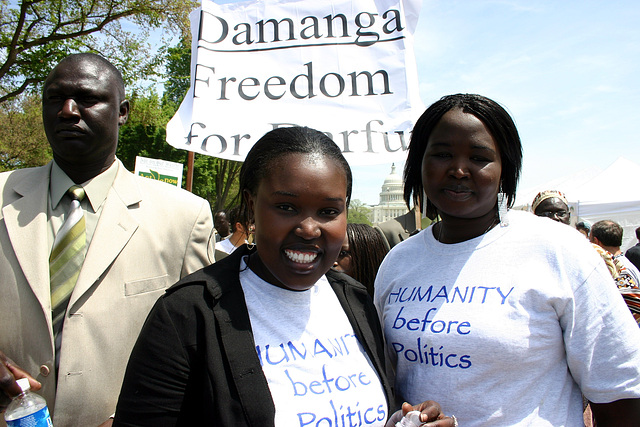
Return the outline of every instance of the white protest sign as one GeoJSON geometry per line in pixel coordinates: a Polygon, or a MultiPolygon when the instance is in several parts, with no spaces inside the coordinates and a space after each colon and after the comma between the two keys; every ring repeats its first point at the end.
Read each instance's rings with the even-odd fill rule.
{"type": "Polygon", "coordinates": [[[180,188],[182,183],[183,164],[157,159],[148,158],[140,156],[136,156],[135,171],[135,175],[141,176],[165,182],[180,188]]]}
{"type": "Polygon", "coordinates": [[[294,125],[307,126],[327,133],[340,146],[350,164],[374,164],[405,160],[412,125],[424,109],[419,96],[418,80],[413,47],[413,34],[422,0],[337,0],[327,1],[305,0],[263,0],[220,5],[208,0],[202,0],[201,7],[191,14],[193,36],[191,86],[177,113],[167,125],[167,141],[175,147],[222,158],[242,161],[253,144],[265,133],[275,128],[294,125]]]}

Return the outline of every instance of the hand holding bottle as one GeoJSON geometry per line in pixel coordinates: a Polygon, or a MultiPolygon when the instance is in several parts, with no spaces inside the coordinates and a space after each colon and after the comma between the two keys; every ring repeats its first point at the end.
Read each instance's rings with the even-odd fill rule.
{"type": "Polygon", "coordinates": [[[17,395],[20,394],[21,390],[16,381],[17,379],[24,378],[28,378],[31,389],[35,391],[39,390],[43,386],[24,370],[17,365],[7,356],[0,350],[0,413],[2,413],[10,403],[12,398],[17,395]]]}
{"type": "Polygon", "coordinates": [[[16,381],[21,390],[20,394],[17,395],[8,406],[4,415],[8,427],[21,427],[25,426],[34,427],[53,427],[46,401],[40,396],[30,391],[30,383],[28,378],[21,378],[16,381]]]}

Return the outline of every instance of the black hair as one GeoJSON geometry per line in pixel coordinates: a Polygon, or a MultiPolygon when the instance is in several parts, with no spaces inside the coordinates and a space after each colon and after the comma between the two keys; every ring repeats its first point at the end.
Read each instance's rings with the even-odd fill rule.
{"type": "Polygon", "coordinates": [[[247,201],[244,195],[245,191],[255,196],[261,181],[272,169],[273,161],[285,155],[301,153],[306,154],[316,154],[333,159],[342,167],[345,173],[347,186],[346,199],[346,206],[349,207],[352,189],[352,177],[351,170],[339,147],[326,134],[307,127],[287,127],[275,129],[267,133],[256,142],[247,155],[241,167],[239,179],[239,193],[242,197],[240,206],[247,230],[252,220],[247,201]]]}
{"type": "Polygon", "coordinates": [[[618,247],[622,245],[623,231],[622,227],[614,221],[608,220],[602,220],[593,224],[590,231],[591,235],[599,240],[604,246],[613,247],[618,247]]]}
{"type": "Polygon", "coordinates": [[[347,223],[347,236],[353,269],[353,278],[365,285],[369,294],[373,297],[375,279],[380,265],[388,251],[383,239],[383,234],[367,224],[363,224],[347,223]]]}
{"type": "MultiPolygon", "coordinates": [[[[103,66],[108,73],[113,77],[120,97],[120,101],[125,100],[125,91],[123,78],[121,72],[108,60],[100,55],[89,52],[72,54],[62,59],[54,69],[66,62],[71,62],[75,64],[84,61],[98,65],[103,66]]],[[[45,87],[53,72],[53,70],[45,81],[45,87]]]]}
{"type": "Polygon", "coordinates": [[[241,212],[239,204],[227,210],[226,213],[227,219],[229,223],[231,233],[236,232],[236,224],[238,222],[244,226],[247,223],[241,212]]]}
{"type": "Polygon", "coordinates": [[[583,230],[587,232],[587,234],[589,233],[591,228],[589,224],[588,223],[584,221],[579,221],[581,222],[576,223],[575,228],[578,230],[583,230]]]}
{"type": "Polygon", "coordinates": [[[501,191],[507,195],[507,207],[512,207],[515,201],[515,196],[522,165],[522,144],[516,126],[508,112],[496,102],[483,96],[474,94],[455,94],[446,96],[429,106],[417,121],[412,133],[407,160],[404,171],[404,198],[407,205],[411,210],[411,201],[417,206],[424,208],[425,201],[427,216],[433,220],[437,215],[436,208],[429,200],[423,201],[422,164],[428,141],[431,133],[441,119],[448,111],[458,108],[465,113],[471,114],[480,120],[488,129],[498,146],[502,163],[501,182],[501,191]]]}

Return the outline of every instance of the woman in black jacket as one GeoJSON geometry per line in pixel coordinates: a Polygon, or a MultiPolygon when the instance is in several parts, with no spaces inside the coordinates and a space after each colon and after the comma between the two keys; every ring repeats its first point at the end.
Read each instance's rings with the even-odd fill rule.
{"type": "MultiPolygon", "coordinates": [[[[117,407],[114,426],[183,426],[201,425],[224,426],[306,426],[393,425],[402,415],[401,411],[388,421],[394,403],[385,373],[382,334],[375,309],[364,287],[343,274],[330,271],[344,240],[352,182],[350,169],[339,149],[326,135],[312,129],[295,127],[272,130],[257,142],[247,156],[240,173],[241,208],[247,224],[255,224],[255,247],[243,246],[228,257],[185,278],[168,290],[151,311],[131,356],[117,407]]],[[[442,427],[455,425],[455,418],[444,418],[437,403],[426,402],[413,409],[422,410],[421,419],[442,427]]],[[[404,413],[413,408],[403,405],[404,413]]]]}

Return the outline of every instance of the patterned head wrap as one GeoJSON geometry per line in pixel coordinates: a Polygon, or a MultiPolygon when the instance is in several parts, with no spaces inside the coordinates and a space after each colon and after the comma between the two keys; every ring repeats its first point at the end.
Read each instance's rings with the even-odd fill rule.
{"type": "Polygon", "coordinates": [[[566,197],[562,192],[555,190],[545,190],[547,191],[542,191],[537,194],[532,203],[531,210],[533,213],[541,203],[546,200],[552,198],[557,198],[564,202],[568,206],[569,204],[566,197]]]}

